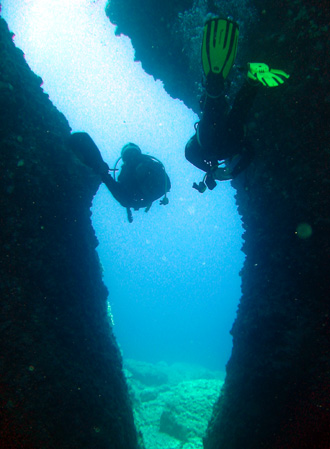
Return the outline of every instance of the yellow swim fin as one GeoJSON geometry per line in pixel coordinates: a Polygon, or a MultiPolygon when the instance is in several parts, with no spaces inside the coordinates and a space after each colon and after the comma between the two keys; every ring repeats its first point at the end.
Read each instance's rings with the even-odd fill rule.
{"type": "Polygon", "coordinates": [[[282,70],[275,69],[271,69],[267,64],[263,63],[248,63],[248,67],[247,78],[253,82],[259,82],[265,86],[272,87],[276,87],[284,83],[285,79],[287,79],[291,76],[282,70]]]}
{"type": "Polygon", "coordinates": [[[208,94],[212,96],[219,91],[219,84],[221,89],[224,81],[227,77],[234,63],[237,51],[239,31],[239,27],[237,23],[229,19],[212,18],[206,22],[204,29],[202,48],[202,64],[203,70],[206,80],[206,89],[208,94]]]}

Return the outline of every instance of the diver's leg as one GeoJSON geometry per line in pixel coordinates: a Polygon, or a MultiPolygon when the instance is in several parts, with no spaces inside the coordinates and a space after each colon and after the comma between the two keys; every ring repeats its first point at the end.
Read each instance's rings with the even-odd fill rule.
{"type": "Polygon", "coordinates": [[[225,19],[217,17],[214,17],[206,21],[204,28],[202,46],[202,64],[204,84],[206,93],[203,108],[203,114],[198,129],[198,141],[207,153],[220,153],[217,158],[222,159],[222,155],[223,149],[220,140],[224,133],[226,116],[228,112],[228,106],[225,98],[224,89],[224,83],[234,63],[236,57],[239,31],[238,24],[229,18],[225,19]]]}
{"type": "Polygon", "coordinates": [[[224,82],[228,75],[234,63],[236,57],[239,29],[237,24],[229,19],[222,19],[218,17],[213,17],[206,22],[204,28],[202,46],[202,65],[204,78],[205,94],[205,100],[202,108],[203,112],[196,134],[188,143],[185,150],[186,158],[194,165],[207,172],[211,166],[217,165],[217,159],[224,159],[228,156],[222,154],[226,147],[221,144],[221,137],[224,133],[226,116],[228,108],[224,93],[224,82]]]}
{"type": "Polygon", "coordinates": [[[228,110],[228,105],[224,95],[217,98],[213,98],[206,95],[203,107],[203,111],[201,120],[198,126],[198,140],[201,146],[210,154],[215,153],[225,129],[226,117],[228,110]]]}

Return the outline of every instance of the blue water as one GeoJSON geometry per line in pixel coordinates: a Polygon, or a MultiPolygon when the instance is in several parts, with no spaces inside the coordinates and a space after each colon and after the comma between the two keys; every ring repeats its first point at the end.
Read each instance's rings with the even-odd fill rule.
{"type": "Polygon", "coordinates": [[[155,203],[147,214],[142,211],[134,212],[134,224],[127,223],[125,210],[114,200],[105,187],[101,186],[94,200],[92,221],[100,243],[98,250],[104,270],[104,280],[109,290],[109,300],[114,318],[114,329],[124,357],[148,361],[185,362],[203,365],[212,369],[223,370],[230,355],[232,343],[229,331],[234,320],[240,293],[239,271],[243,262],[243,255],[240,250],[242,230],[234,199],[234,191],[228,182],[223,182],[212,192],[208,191],[201,195],[191,187],[194,181],[201,181],[203,174],[184,159],[184,145],[194,131],[193,126],[198,117],[181,102],[168,96],[161,82],[144,73],[140,63],[134,62],[134,51],[128,38],[114,36],[115,27],[110,24],[104,13],[105,0],[92,1],[88,0],[33,0],[2,0],[2,14],[15,34],[15,42],[24,52],[31,69],[44,79],[43,87],[59,110],[64,113],[74,131],[87,131],[96,142],[109,165],[113,166],[123,145],[128,141],[136,142],[145,153],[153,155],[162,160],[172,181],[169,206],[164,207],[155,203]]]}

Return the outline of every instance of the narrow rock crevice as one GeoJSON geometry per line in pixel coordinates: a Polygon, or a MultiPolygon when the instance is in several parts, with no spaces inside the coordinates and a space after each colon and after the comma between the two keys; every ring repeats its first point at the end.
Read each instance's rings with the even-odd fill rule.
{"type": "MultiPolygon", "coordinates": [[[[236,191],[236,202],[245,228],[243,248],[246,258],[241,274],[242,294],[237,317],[232,329],[233,351],[227,366],[227,375],[223,392],[216,404],[204,443],[205,449],[308,448],[326,449],[330,447],[329,378],[330,369],[329,344],[329,308],[327,275],[329,256],[329,123],[328,31],[330,14],[327,2],[256,0],[248,4],[244,2],[226,4],[226,14],[240,20],[241,39],[238,62],[262,61],[291,74],[289,81],[275,89],[261,88],[251,114],[248,129],[256,151],[253,163],[232,184],[236,191]],[[239,6],[248,12],[240,19],[239,6]]],[[[168,52],[173,52],[173,60],[180,60],[184,45],[181,35],[172,33],[169,40],[161,16],[154,9],[152,23],[148,23],[149,18],[146,0],[135,1],[134,17],[129,18],[130,0],[112,0],[108,9],[109,18],[118,25],[118,31],[129,35],[136,50],[136,58],[156,77],[161,77],[167,90],[198,112],[199,57],[201,25],[205,2],[194,1],[188,6],[183,2],[176,2],[175,11],[190,20],[180,24],[194,36],[190,40],[193,47],[187,70],[182,70],[180,65],[163,60],[161,50],[157,55],[142,44],[146,39],[152,42],[153,30],[158,29],[159,40],[166,44],[168,52]],[[164,62],[161,75],[156,67],[164,62]],[[183,78],[187,81],[183,89],[181,82],[183,78]]],[[[169,4],[167,29],[175,31],[177,24],[174,11],[169,4]]],[[[222,15],[224,6],[219,1],[207,5],[209,11],[222,15]]],[[[233,96],[241,79],[237,72],[232,74],[234,80],[229,96],[233,96]]]]}

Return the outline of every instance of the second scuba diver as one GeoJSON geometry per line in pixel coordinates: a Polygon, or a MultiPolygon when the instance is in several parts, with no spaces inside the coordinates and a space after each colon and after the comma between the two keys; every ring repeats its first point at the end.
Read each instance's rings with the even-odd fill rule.
{"type": "Polygon", "coordinates": [[[143,154],[140,148],[135,143],[129,143],[124,146],[121,151],[121,157],[117,160],[114,170],[114,178],[109,173],[109,167],[103,159],[99,150],[89,134],[81,132],[71,134],[69,141],[69,145],[74,152],[82,162],[92,168],[94,172],[98,174],[113,196],[122,206],[126,208],[128,220],[131,223],[133,219],[131,208],[135,210],[142,208],[147,212],[150,208],[153,202],[164,195],[160,203],[162,206],[168,204],[167,192],[169,192],[171,187],[170,180],[165,170],[164,166],[158,159],[148,155],[143,154]],[[116,167],[121,158],[123,162],[117,181],[116,179],[116,167]]]}
{"type": "Polygon", "coordinates": [[[248,63],[248,68],[246,80],[237,95],[232,108],[230,109],[225,98],[224,83],[234,63],[237,51],[239,28],[238,24],[229,19],[221,19],[216,17],[208,20],[204,28],[202,48],[202,64],[204,76],[205,90],[202,103],[202,118],[196,126],[196,133],[188,142],[185,149],[185,155],[187,160],[206,173],[202,181],[198,184],[194,183],[193,187],[202,193],[208,188],[212,190],[216,185],[216,180],[226,180],[233,179],[247,167],[254,155],[253,147],[245,133],[245,126],[247,117],[260,86],[276,87],[283,83],[290,76],[283,71],[269,68],[265,63],[248,63]]]}

